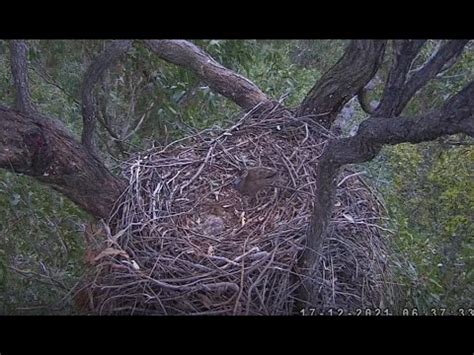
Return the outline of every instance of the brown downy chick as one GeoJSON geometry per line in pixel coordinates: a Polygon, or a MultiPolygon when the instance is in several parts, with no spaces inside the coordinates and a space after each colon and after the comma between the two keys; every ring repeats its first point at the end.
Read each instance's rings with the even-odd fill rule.
{"type": "Polygon", "coordinates": [[[248,168],[243,174],[243,175],[234,182],[234,186],[241,194],[247,195],[251,197],[255,197],[258,191],[261,189],[271,185],[274,183],[277,177],[277,173],[274,169],[266,167],[258,167],[254,168],[248,168]]]}

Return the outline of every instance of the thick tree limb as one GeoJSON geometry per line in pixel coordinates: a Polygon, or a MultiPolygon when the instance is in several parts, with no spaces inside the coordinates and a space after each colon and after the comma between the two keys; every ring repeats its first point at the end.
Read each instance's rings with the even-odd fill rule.
{"type": "Polygon", "coordinates": [[[31,176],[61,192],[85,210],[97,217],[106,218],[111,210],[114,203],[126,186],[126,182],[112,175],[103,164],[92,155],[61,126],[59,121],[48,118],[39,114],[25,114],[0,106],[0,167],[9,170],[31,176]]]}
{"type": "MultiPolygon", "coordinates": [[[[303,265],[308,271],[309,276],[313,275],[315,269],[319,264],[319,254],[326,236],[327,227],[331,216],[336,188],[335,183],[340,168],[346,164],[364,162],[373,159],[384,145],[388,144],[392,145],[406,142],[415,143],[432,140],[444,135],[464,133],[474,137],[474,81],[445,103],[441,109],[416,118],[410,117],[399,117],[395,119],[375,117],[369,118],[361,124],[356,136],[334,140],[329,142],[318,164],[316,185],[318,190],[308,232],[307,247],[303,256],[303,265]]],[[[316,304],[317,291],[309,280],[304,284],[302,298],[312,304],[316,304]]]]}
{"type": "Polygon", "coordinates": [[[267,101],[270,102],[269,98],[253,83],[244,77],[221,65],[210,56],[194,44],[184,40],[148,40],[144,42],[149,48],[161,58],[169,62],[191,70],[200,77],[200,79],[208,84],[212,90],[231,100],[245,110],[253,109],[257,104],[267,101]]]}
{"type": "Polygon", "coordinates": [[[10,46],[10,58],[11,70],[15,87],[16,87],[16,108],[20,111],[28,113],[32,113],[37,111],[32,103],[29,86],[28,71],[28,62],[27,58],[28,52],[28,46],[24,40],[12,40],[9,42],[10,46]]]}
{"type": "Polygon", "coordinates": [[[378,40],[352,40],[341,59],[326,73],[322,77],[309,92],[303,101],[297,113],[299,116],[308,115],[317,115],[320,123],[326,127],[330,126],[344,105],[353,97],[358,94],[363,87],[370,81],[375,74],[381,63],[385,49],[386,41],[378,40]]]}
{"type": "Polygon", "coordinates": [[[97,84],[106,70],[112,65],[132,46],[132,40],[114,40],[107,44],[107,45],[103,52],[97,56],[97,57],[89,67],[85,75],[81,90],[83,123],[82,143],[91,154],[98,156],[98,152],[96,144],[96,132],[97,110],[96,100],[93,92],[96,84],[97,84]]]}

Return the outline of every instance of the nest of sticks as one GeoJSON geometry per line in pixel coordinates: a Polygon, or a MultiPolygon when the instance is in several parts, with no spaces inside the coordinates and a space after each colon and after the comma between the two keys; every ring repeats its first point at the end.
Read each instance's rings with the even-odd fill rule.
{"type": "MultiPolygon", "coordinates": [[[[319,192],[315,182],[315,170],[330,133],[321,134],[322,128],[310,117],[294,117],[287,109],[276,107],[240,116],[229,129],[213,128],[174,142],[164,147],[150,149],[125,162],[122,171],[129,183],[108,221],[103,223],[102,231],[105,235],[91,260],[94,264],[87,287],[89,311],[98,314],[198,315],[285,315],[298,313],[300,287],[306,273],[299,266],[314,197],[319,192]],[[278,187],[270,186],[259,191],[255,197],[243,196],[234,187],[235,179],[248,167],[268,166],[278,171],[278,187]]],[[[334,309],[350,312],[356,309],[388,306],[392,292],[389,264],[390,248],[383,225],[383,207],[359,173],[345,169],[340,178],[334,211],[317,274],[311,281],[319,285],[319,305],[307,305],[321,313],[334,309]]]]}

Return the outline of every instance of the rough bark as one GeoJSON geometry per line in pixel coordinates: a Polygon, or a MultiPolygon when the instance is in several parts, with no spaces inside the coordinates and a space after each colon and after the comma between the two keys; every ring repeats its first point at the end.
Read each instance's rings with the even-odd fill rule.
{"type": "MultiPolygon", "coordinates": [[[[319,254],[326,235],[327,226],[330,220],[336,191],[335,180],[341,167],[346,164],[355,163],[361,163],[373,159],[385,144],[393,145],[406,142],[415,143],[432,140],[444,135],[464,133],[474,137],[474,81],[460,92],[445,103],[441,109],[418,117],[399,117],[395,119],[384,117],[372,117],[366,120],[361,124],[357,133],[354,137],[337,139],[329,142],[318,164],[316,182],[318,189],[318,193],[316,197],[308,232],[307,247],[303,256],[303,264],[307,269],[310,277],[319,263],[319,254]]],[[[307,281],[303,288],[302,298],[311,304],[316,304],[317,291],[311,282],[307,281]]]]}
{"type": "Polygon", "coordinates": [[[372,79],[381,63],[386,45],[386,41],[380,40],[352,40],[341,59],[326,73],[322,77],[309,92],[303,101],[297,112],[298,116],[309,115],[315,115],[316,119],[324,126],[329,128],[344,105],[352,98],[359,93],[362,88],[372,79]]]}
{"type": "Polygon", "coordinates": [[[192,71],[199,76],[201,80],[209,85],[212,90],[231,100],[245,110],[251,109],[260,103],[271,102],[267,96],[253,83],[244,77],[221,65],[210,56],[194,44],[184,40],[148,40],[144,42],[149,48],[161,58],[169,62],[183,67],[192,71]]]}
{"type": "Polygon", "coordinates": [[[126,182],[112,175],[103,164],[92,155],[61,126],[59,121],[37,114],[27,114],[0,106],[0,168],[31,176],[59,191],[75,202],[79,206],[96,217],[106,218],[111,210],[114,203],[126,186],[126,182]]]}
{"type": "Polygon", "coordinates": [[[10,46],[10,60],[11,70],[16,91],[16,101],[15,105],[18,110],[23,112],[32,113],[37,111],[32,103],[29,86],[28,71],[28,62],[27,58],[28,52],[28,46],[24,40],[11,40],[9,44],[10,46]]]}
{"type": "Polygon", "coordinates": [[[103,52],[99,54],[89,67],[85,75],[81,90],[83,123],[82,143],[87,150],[92,154],[98,157],[96,138],[97,105],[94,93],[94,88],[99,81],[106,70],[112,65],[132,46],[132,40],[114,40],[107,44],[103,52]]]}

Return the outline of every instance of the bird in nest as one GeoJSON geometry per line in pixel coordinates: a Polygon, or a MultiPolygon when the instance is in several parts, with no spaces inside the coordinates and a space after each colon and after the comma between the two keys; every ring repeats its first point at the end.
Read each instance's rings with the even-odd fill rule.
{"type": "Polygon", "coordinates": [[[277,177],[277,170],[267,167],[255,167],[246,169],[241,176],[234,181],[234,188],[244,195],[247,195],[251,197],[255,197],[258,192],[262,189],[270,186],[276,181],[277,177]]]}

